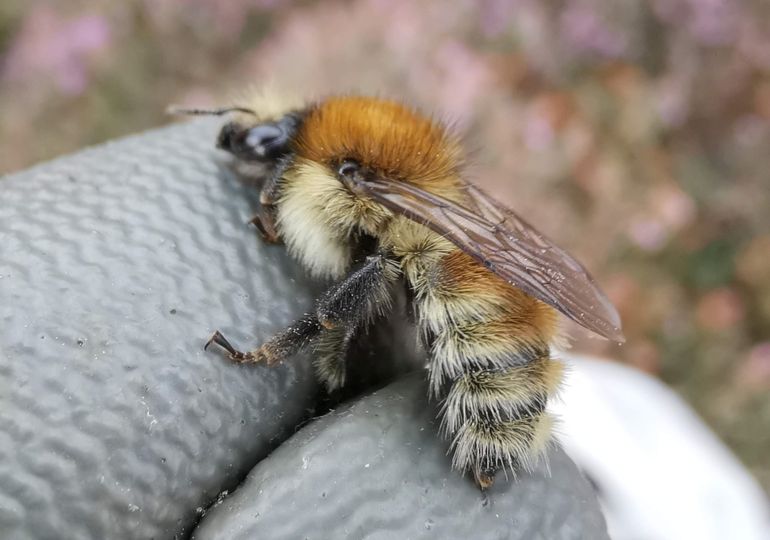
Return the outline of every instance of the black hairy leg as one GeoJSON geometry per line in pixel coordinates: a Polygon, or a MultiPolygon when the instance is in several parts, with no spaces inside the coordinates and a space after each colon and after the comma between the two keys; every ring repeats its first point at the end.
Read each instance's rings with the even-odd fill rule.
{"type": "Polygon", "coordinates": [[[317,300],[316,311],[318,319],[324,330],[318,340],[314,344],[316,375],[330,393],[343,387],[345,383],[347,358],[351,343],[355,335],[375,318],[385,314],[392,305],[392,285],[398,275],[397,265],[384,254],[377,254],[366,258],[343,280],[330,289],[317,300]]]}
{"type": "Polygon", "coordinates": [[[325,356],[324,369],[318,368],[319,375],[327,386],[339,387],[344,380],[344,361],[351,340],[356,331],[376,316],[384,313],[391,306],[390,285],[397,275],[396,265],[383,255],[368,257],[362,266],[352,272],[344,279],[330,288],[317,303],[316,313],[304,316],[253,351],[243,352],[237,349],[217,330],[203,348],[215,344],[225,350],[232,361],[239,363],[256,363],[263,362],[269,365],[279,362],[299,352],[312,342],[318,340],[318,350],[325,356]],[[334,377],[323,377],[325,373],[337,372],[334,377]]]}
{"type": "Polygon", "coordinates": [[[213,343],[224,349],[231,360],[237,363],[255,363],[264,362],[269,365],[279,362],[297,353],[308,345],[313,339],[317,337],[322,328],[316,316],[312,314],[308,314],[299,319],[287,328],[274,336],[255,350],[247,352],[242,352],[233,347],[225,337],[217,330],[205,345],[204,350],[213,343]]]}
{"type": "Polygon", "coordinates": [[[398,268],[397,263],[382,253],[368,257],[342,281],[327,291],[317,302],[316,311],[319,322],[327,329],[340,327],[357,328],[367,325],[375,318],[385,314],[392,307],[392,292],[391,287],[398,277],[398,268]]]}

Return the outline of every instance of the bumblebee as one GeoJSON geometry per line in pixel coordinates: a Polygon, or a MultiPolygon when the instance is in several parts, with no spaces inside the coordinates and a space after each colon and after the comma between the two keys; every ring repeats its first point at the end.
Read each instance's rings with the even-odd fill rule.
{"type": "Polygon", "coordinates": [[[334,96],[307,104],[283,105],[256,103],[250,107],[181,111],[194,114],[233,114],[218,134],[218,145],[242,163],[268,165],[270,171],[261,189],[261,209],[253,221],[268,242],[281,242],[315,277],[330,278],[336,283],[317,300],[314,310],[251,352],[240,352],[217,330],[208,343],[222,347],[234,362],[275,364],[308,346],[314,348],[316,373],[330,392],[346,384],[345,354],[356,334],[390,312],[394,288],[404,282],[421,339],[429,357],[427,364],[429,397],[439,403],[440,432],[449,443],[453,468],[470,473],[481,490],[492,485],[497,471],[531,469],[549,444],[552,421],[545,406],[557,390],[562,377],[562,364],[551,357],[551,346],[559,337],[559,312],[605,338],[623,342],[618,313],[582,265],[506,207],[465,179],[465,154],[458,137],[444,125],[399,102],[362,96],[334,96]]]}

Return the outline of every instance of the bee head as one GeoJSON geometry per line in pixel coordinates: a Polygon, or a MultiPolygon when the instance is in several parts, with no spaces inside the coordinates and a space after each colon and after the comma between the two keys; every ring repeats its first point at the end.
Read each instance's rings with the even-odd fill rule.
{"type": "Polygon", "coordinates": [[[292,112],[285,115],[277,120],[246,124],[236,121],[227,122],[221,129],[217,139],[217,147],[229,152],[239,159],[246,162],[272,162],[286,155],[290,152],[292,141],[301,122],[301,114],[292,112]]]}
{"type": "Polygon", "coordinates": [[[274,120],[264,120],[253,109],[242,107],[229,107],[210,109],[195,109],[171,107],[167,110],[171,114],[200,115],[214,115],[219,116],[231,113],[238,113],[237,118],[225,124],[221,129],[217,138],[217,147],[231,153],[240,160],[247,162],[256,162],[269,163],[281,158],[290,152],[291,143],[301,123],[304,113],[297,111],[287,113],[274,120]]]}

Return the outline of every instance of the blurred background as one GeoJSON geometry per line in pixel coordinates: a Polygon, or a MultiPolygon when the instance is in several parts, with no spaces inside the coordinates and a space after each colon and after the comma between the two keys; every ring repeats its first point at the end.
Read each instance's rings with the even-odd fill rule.
{"type": "Polygon", "coordinates": [[[37,0],[3,0],[0,11],[0,173],[11,172],[82,147],[171,122],[163,113],[169,103],[206,106],[229,103],[246,89],[269,82],[316,97],[330,91],[355,90],[405,98],[460,126],[474,152],[473,177],[582,259],[601,282],[622,314],[628,344],[618,347],[576,332],[575,350],[607,355],[658,377],[679,392],[737,454],[768,491],[770,487],[770,4],[763,0],[456,0],[283,1],[279,0],[73,0],[65,3],[37,0]]]}

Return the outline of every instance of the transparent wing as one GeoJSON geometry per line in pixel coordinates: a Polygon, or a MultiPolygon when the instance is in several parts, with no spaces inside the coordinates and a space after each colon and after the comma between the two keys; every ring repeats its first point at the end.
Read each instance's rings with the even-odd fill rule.
{"type": "Polygon", "coordinates": [[[513,212],[472,184],[466,184],[470,205],[466,207],[406,183],[384,179],[362,179],[357,182],[356,188],[393,211],[426,226],[450,240],[461,249],[516,287],[550,305],[585,328],[616,342],[624,342],[619,316],[615,308],[584,267],[565,251],[554,244],[513,212]]]}

